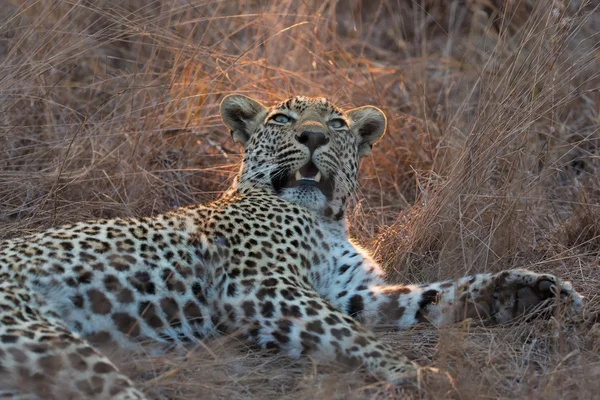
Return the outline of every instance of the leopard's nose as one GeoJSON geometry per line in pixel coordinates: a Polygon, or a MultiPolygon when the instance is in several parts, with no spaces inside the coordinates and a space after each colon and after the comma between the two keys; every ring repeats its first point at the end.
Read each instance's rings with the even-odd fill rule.
{"type": "Polygon", "coordinates": [[[301,134],[296,136],[296,140],[300,143],[306,145],[309,149],[312,154],[318,148],[328,143],[330,139],[322,132],[308,130],[304,130],[301,134]]]}

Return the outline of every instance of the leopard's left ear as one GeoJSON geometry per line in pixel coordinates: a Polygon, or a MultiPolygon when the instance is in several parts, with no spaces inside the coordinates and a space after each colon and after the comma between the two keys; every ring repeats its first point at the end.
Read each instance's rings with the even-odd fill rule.
{"type": "Polygon", "coordinates": [[[366,106],[354,109],[347,112],[351,122],[350,129],[358,135],[360,139],[359,146],[359,158],[370,154],[373,144],[377,141],[384,135],[386,128],[387,120],[384,113],[379,108],[372,106],[366,106]]]}

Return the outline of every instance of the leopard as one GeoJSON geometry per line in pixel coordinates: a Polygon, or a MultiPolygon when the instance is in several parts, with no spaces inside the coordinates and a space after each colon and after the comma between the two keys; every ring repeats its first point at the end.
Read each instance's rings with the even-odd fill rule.
{"type": "Polygon", "coordinates": [[[476,274],[441,282],[405,285],[388,283],[383,267],[350,236],[346,209],[358,186],[359,161],[368,155],[387,129],[386,115],[376,106],[365,106],[345,111],[323,97],[296,96],[271,106],[241,94],[229,94],[220,102],[220,115],[233,140],[243,148],[243,160],[230,188],[212,202],[188,205],[149,217],[102,219],[74,223],[3,241],[0,245],[0,371],[4,383],[24,382],[21,386],[4,390],[7,398],[145,399],[150,398],[104,354],[98,343],[110,343],[133,350],[149,341],[165,347],[235,334],[258,348],[275,350],[292,358],[307,357],[360,369],[381,381],[401,386],[413,382],[421,367],[376,335],[372,328],[382,324],[401,331],[423,323],[438,327],[475,319],[491,326],[542,315],[542,310],[581,309],[583,298],[570,283],[550,274],[521,269],[476,274]]]}

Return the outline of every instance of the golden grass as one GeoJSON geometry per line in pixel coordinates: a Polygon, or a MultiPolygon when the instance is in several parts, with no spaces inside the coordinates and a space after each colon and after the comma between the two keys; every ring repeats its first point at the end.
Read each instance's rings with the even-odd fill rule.
{"type": "Polygon", "coordinates": [[[231,398],[363,398],[405,396],[420,398],[548,398],[596,398],[600,392],[600,298],[600,161],[600,11],[591,1],[554,1],[320,0],[122,0],[4,1],[0,16],[0,238],[7,238],[59,224],[90,218],[155,214],[180,205],[213,199],[228,185],[240,162],[239,149],[230,142],[216,110],[223,95],[238,91],[271,103],[295,94],[325,95],[343,107],[376,104],[388,114],[389,132],[361,168],[361,187],[349,210],[354,235],[373,250],[394,281],[422,282],[514,267],[551,272],[570,280],[588,298],[581,320],[554,319],[487,329],[469,322],[440,330],[424,327],[396,334],[382,328],[382,336],[422,365],[439,369],[438,375],[424,374],[420,391],[403,392],[372,381],[362,372],[315,364],[306,358],[298,363],[248,347],[230,338],[209,341],[191,352],[174,351],[163,356],[113,354],[150,397],[158,399],[231,398]]]}

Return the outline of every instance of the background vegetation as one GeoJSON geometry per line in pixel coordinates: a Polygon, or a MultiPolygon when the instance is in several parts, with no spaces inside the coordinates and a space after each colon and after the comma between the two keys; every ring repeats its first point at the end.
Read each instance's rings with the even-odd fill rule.
{"type": "Polygon", "coordinates": [[[0,238],[8,238],[57,225],[91,218],[151,215],[185,204],[213,199],[230,184],[241,157],[220,121],[217,107],[222,96],[237,91],[272,103],[296,94],[324,95],[344,108],[374,103],[388,114],[388,133],[361,167],[361,188],[349,208],[353,236],[376,253],[394,281],[420,283],[478,272],[524,267],[565,276],[588,298],[581,320],[554,319],[488,329],[468,322],[439,330],[427,327],[394,334],[382,327],[382,336],[422,365],[439,368],[439,375],[423,377],[421,392],[402,393],[357,371],[315,364],[306,359],[296,362],[249,348],[229,337],[205,342],[192,351],[128,356],[113,350],[113,354],[149,395],[157,399],[231,398],[366,398],[404,395],[422,398],[597,398],[600,388],[600,298],[600,160],[600,14],[597,1],[529,0],[278,0],[3,0],[0,15],[0,238]]]}

